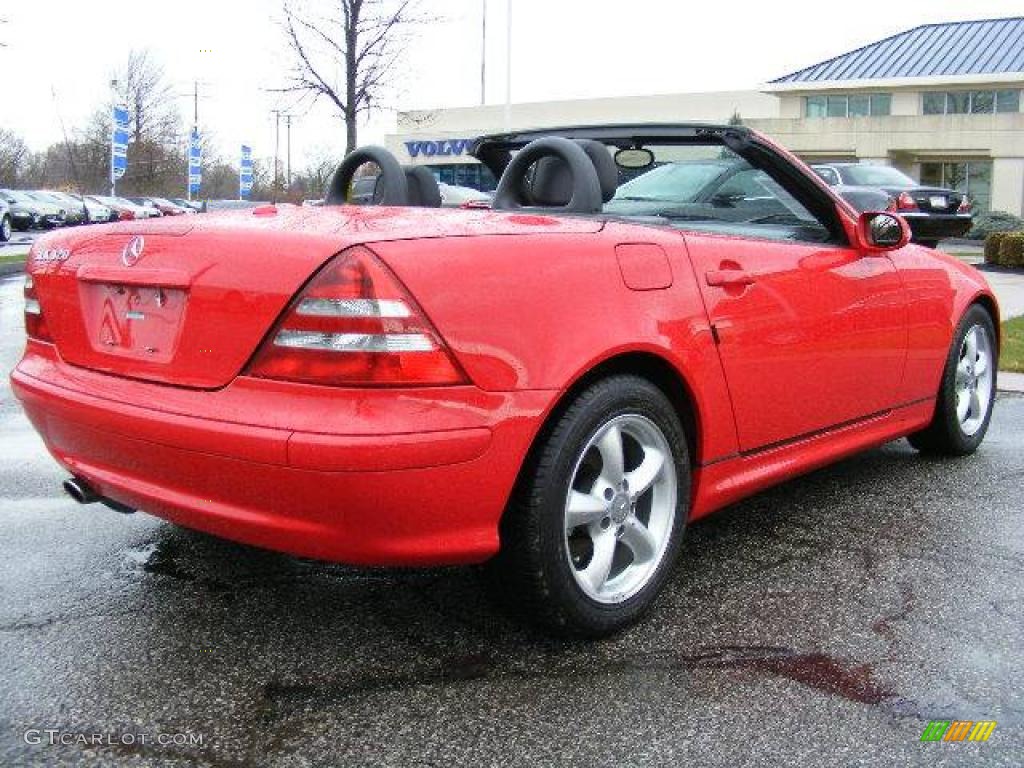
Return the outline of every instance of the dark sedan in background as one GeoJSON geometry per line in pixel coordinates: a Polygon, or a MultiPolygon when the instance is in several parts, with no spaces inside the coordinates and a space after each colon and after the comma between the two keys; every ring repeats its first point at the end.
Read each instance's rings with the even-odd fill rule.
{"type": "Polygon", "coordinates": [[[889,196],[889,208],[897,212],[907,220],[912,230],[914,242],[934,248],[941,239],[964,236],[972,227],[971,203],[966,194],[951,189],[923,186],[893,166],[857,163],[812,164],[813,170],[832,187],[847,186],[878,189],[889,196]]]}
{"type": "Polygon", "coordinates": [[[6,201],[0,198],[0,242],[6,242],[10,240],[13,232],[13,217],[11,213],[10,206],[6,201]]]}
{"type": "Polygon", "coordinates": [[[24,231],[41,225],[42,215],[40,209],[30,197],[16,190],[0,189],[0,197],[7,204],[12,221],[13,228],[20,231],[24,231]]]}

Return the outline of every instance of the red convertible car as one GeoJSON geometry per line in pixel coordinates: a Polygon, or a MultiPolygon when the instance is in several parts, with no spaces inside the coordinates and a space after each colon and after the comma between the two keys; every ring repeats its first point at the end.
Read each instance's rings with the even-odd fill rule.
{"type": "Polygon", "coordinates": [[[302,556],[366,565],[487,564],[487,571],[530,616],[562,632],[593,636],[615,631],[648,608],[672,571],[685,525],[764,487],[904,435],[922,452],[972,454],[985,436],[993,407],[999,344],[997,303],[981,274],[952,257],[910,244],[907,224],[893,212],[857,213],[800,161],[756,132],[730,125],[621,125],[506,134],[478,139],[472,151],[500,180],[490,210],[442,210],[435,180],[423,169],[404,168],[382,148],[359,149],[338,166],[323,208],[270,205],[244,211],[54,233],[34,244],[25,289],[26,353],[12,375],[14,390],[52,453],[71,475],[64,488],[78,501],[147,512],[210,534],[302,556]],[[367,161],[380,170],[369,205],[345,205],[353,178],[367,161]]]}

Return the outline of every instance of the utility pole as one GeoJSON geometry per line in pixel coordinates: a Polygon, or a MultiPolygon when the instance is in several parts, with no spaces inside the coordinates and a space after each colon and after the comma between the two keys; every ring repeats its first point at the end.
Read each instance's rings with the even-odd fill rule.
{"type": "Polygon", "coordinates": [[[274,153],[274,174],[273,187],[276,195],[278,191],[279,177],[279,162],[280,124],[281,110],[273,110],[275,117],[275,130],[274,153]]]}
{"type": "Polygon", "coordinates": [[[482,26],[481,49],[481,69],[480,73],[481,81],[481,105],[486,105],[486,58],[487,36],[487,0],[482,0],[482,26]]]}
{"type": "Polygon", "coordinates": [[[286,122],[286,188],[290,190],[291,182],[291,120],[292,116],[289,114],[285,114],[286,122]]]}

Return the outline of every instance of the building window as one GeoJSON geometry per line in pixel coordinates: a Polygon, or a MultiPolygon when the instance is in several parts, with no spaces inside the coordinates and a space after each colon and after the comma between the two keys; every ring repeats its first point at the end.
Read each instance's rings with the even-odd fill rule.
{"type": "Polygon", "coordinates": [[[1021,92],[1018,90],[1001,90],[996,92],[996,113],[1012,113],[1020,111],[1020,100],[1021,92]]]}
{"type": "Polygon", "coordinates": [[[828,96],[806,96],[805,101],[805,116],[809,118],[828,117],[849,117],[882,116],[891,114],[891,94],[881,94],[832,95],[828,96]]]}
{"type": "Polygon", "coordinates": [[[925,115],[942,114],[978,114],[1011,113],[1020,111],[1020,90],[979,90],[975,91],[924,92],[922,96],[922,110],[925,115]]]}
{"type": "Polygon", "coordinates": [[[848,98],[845,96],[829,96],[827,99],[827,117],[848,117],[848,98]]]}
{"type": "Polygon", "coordinates": [[[870,112],[872,116],[887,116],[891,114],[891,94],[883,93],[870,95],[870,112]]]}
{"type": "Polygon", "coordinates": [[[941,187],[968,194],[974,212],[989,211],[991,201],[991,187],[992,163],[987,161],[972,161],[968,162],[937,162],[921,164],[921,185],[941,187]]]}
{"type": "Polygon", "coordinates": [[[923,113],[927,115],[940,114],[945,114],[946,93],[942,92],[925,92],[923,95],[923,113]]]}

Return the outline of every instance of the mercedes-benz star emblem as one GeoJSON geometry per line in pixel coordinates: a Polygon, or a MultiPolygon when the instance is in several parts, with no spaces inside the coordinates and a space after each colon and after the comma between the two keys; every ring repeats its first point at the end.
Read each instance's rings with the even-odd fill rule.
{"type": "Polygon", "coordinates": [[[139,260],[143,253],[145,245],[145,239],[141,236],[135,236],[126,244],[122,252],[122,262],[127,267],[134,266],[139,260]]]}

